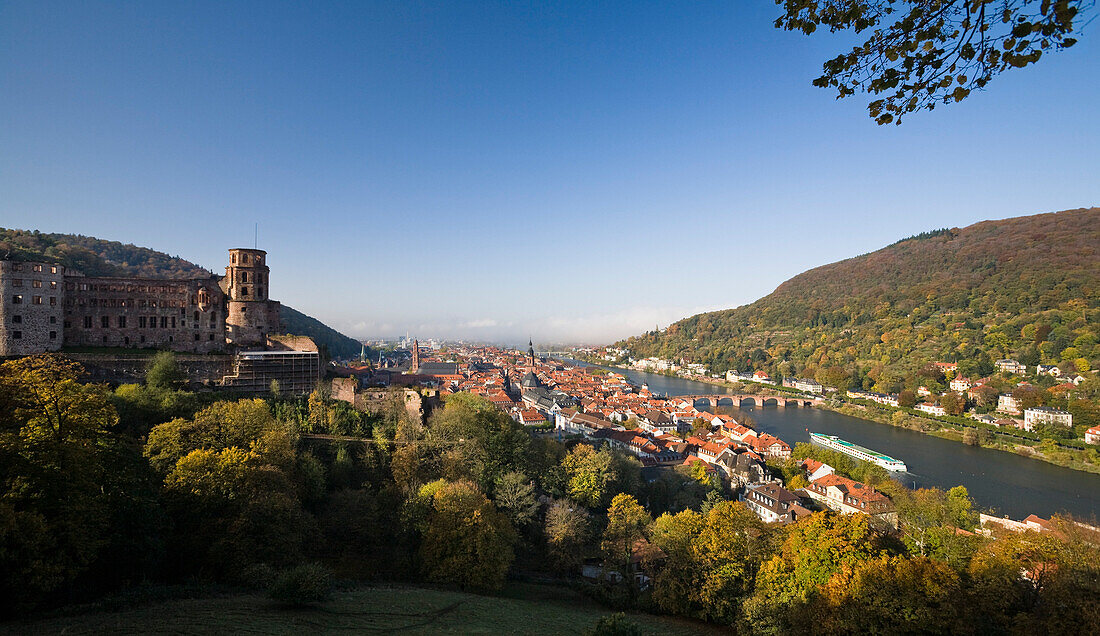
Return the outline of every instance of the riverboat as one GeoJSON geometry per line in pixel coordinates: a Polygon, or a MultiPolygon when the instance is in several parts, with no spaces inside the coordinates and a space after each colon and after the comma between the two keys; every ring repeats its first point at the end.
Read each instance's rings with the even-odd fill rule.
{"type": "Polygon", "coordinates": [[[907,468],[904,462],[886,455],[852,443],[835,436],[818,433],[810,433],[811,441],[825,447],[842,453],[860,460],[870,462],[880,466],[890,471],[905,472],[907,468]]]}

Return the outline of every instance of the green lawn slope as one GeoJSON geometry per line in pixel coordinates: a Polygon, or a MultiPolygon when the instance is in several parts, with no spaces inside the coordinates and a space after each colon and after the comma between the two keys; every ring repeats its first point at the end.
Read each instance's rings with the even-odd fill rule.
{"type": "MultiPolygon", "coordinates": [[[[205,634],[247,633],[280,634],[325,633],[477,634],[579,634],[611,611],[568,589],[537,585],[514,585],[506,597],[482,596],[452,591],[401,587],[364,587],[338,593],[328,602],[306,609],[285,608],[260,595],[238,595],[159,602],[120,611],[98,611],[6,625],[15,634],[145,634],[156,633],[205,634]]],[[[714,627],[688,620],[640,614],[627,615],[646,634],[676,635],[724,633],[714,627]]]]}

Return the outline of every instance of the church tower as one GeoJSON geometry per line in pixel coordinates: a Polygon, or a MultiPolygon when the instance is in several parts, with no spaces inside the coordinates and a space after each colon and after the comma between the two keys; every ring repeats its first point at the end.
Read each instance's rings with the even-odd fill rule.
{"type": "Polygon", "coordinates": [[[533,367],[535,364],[535,353],[533,347],[533,340],[529,340],[529,349],[528,351],[530,363],[533,367]]]}
{"type": "Polygon", "coordinates": [[[226,321],[228,343],[239,346],[261,346],[266,344],[267,335],[280,331],[279,302],[269,301],[269,269],[266,263],[266,251],[257,249],[237,248],[229,250],[230,260],[222,286],[228,300],[228,315],[226,321]]]}
{"type": "Polygon", "coordinates": [[[414,340],[413,346],[412,357],[412,362],[411,373],[415,374],[419,372],[420,362],[420,358],[418,342],[417,340],[414,340]]]}

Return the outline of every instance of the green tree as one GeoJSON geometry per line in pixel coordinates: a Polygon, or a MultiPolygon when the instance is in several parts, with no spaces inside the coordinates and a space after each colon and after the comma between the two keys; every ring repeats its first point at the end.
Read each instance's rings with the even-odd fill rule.
{"type": "Polygon", "coordinates": [[[1070,47],[1077,41],[1072,37],[1081,25],[1078,14],[1086,1],[1008,0],[1003,2],[947,0],[932,5],[916,0],[858,0],[854,1],[828,0],[776,0],[786,11],[775,23],[778,28],[813,33],[819,26],[838,31],[870,34],[867,40],[824,64],[824,74],[813,81],[815,86],[835,88],[841,98],[864,92],[881,96],[868,104],[869,114],[880,124],[901,121],[902,115],[962,100],[974,90],[983,89],[998,73],[1036,63],[1044,53],[1070,47]]]}
{"type": "Polygon", "coordinates": [[[186,381],[186,377],[179,367],[175,354],[168,351],[160,351],[154,355],[147,367],[145,378],[145,383],[148,387],[161,390],[174,390],[180,388],[186,381]]]}
{"type": "Polygon", "coordinates": [[[493,499],[498,508],[506,514],[516,528],[523,528],[527,526],[534,520],[539,508],[533,481],[521,472],[512,471],[503,475],[497,480],[493,495],[493,499]]]}
{"type": "Polygon", "coordinates": [[[611,495],[610,488],[618,478],[611,453],[606,450],[597,451],[587,444],[577,444],[563,460],[562,465],[568,475],[567,492],[570,498],[590,508],[601,508],[611,495]]]}

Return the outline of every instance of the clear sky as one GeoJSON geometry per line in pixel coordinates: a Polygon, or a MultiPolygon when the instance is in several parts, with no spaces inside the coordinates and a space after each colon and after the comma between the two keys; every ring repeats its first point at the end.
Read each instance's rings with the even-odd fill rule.
{"type": "Polygon", "coordinates": [[[1100,204],[1100,35],[1094,23],[1076,47],[1002,76],[961,104],[910,117],[899,127],[874,125],[860,96],[842,101],[810,84],[824,60],[845,50],[845,39],[822,32],[809,37],[772,28],[779,9],[769,0],[678,2],[353,2],[336,4],[271,2],[0,2],[0,226],[86,234],[155,248],[216,269],[224,267],[229,247],[252,245],[254,222],[259,222],[259,245],[270,253],[272,296],[358,338],[400,334],[504,340],[608,342],[704,310],[749,303],[804,269],[871,251],[925,229],[1100,204]]]}

